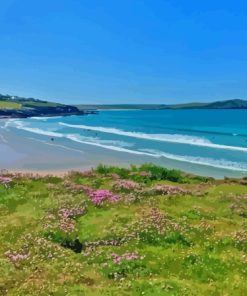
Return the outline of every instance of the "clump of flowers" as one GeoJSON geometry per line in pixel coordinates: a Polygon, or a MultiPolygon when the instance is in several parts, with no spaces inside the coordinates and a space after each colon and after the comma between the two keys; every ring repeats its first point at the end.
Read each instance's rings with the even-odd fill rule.
{"type": "Polygon", "coordinates": [[[157,185],[152,189],[155,193],[163,195],[169,195],[186,194],[187,192],[187,191],[180,187],[171,185],[159,184],[161,185],[157,185]]]}
{"type": "Polygon", "coordinates": [[[85,208],[75,207],[73,208],[61,208],[58,213],[59,218],[60,216],[59,228],[65,232],[66,233],[70,233],[74,231],[75,231],[75,220],[74,222],[73,218],[83,215],[85,212],[85,208]]]}
{"type": "Polygon", "coordinates": [[[49,221],[49,223],[45,222],[47,223],[43,226],[47,229],[57,229],[57,228],[61,230],[65,233],[71,233],[75,231],[76,229],[76,225],[74,220],[76,217],[84,215],[86,211],[84,207],[81,207],[77,206],[79,207],[68,208],[66,207],[60,208],[56,214],[50,214],[46,217],[49,221]],[[57,217],[59,219],[56,219],[56,215],[57,217]]]}
{"type": "Polygon", "coordinates": [[[90,191],[90,187],[84,185],[71,183],[72,182],[66,181],[68,182],[64,182],[64,185],[70,190],[74,193],[78,193],[83,192],[88,193],[90,191]]]}
{"type": "Polygon", "coordinates": [[[0,184],[3,184],[7,189],[9,185],[12,181],[12,178],[4,176],[0,176],[0,184]]]}
{"type": "Polygon", "coordinates": [[[61,208],[58,213],[58,215],[62,218],[66,218],[64,219],[71,218],[75,218],[75,217],[83,215],[85,212],[85,208],[81,207],[76,207],[72,208],[61,208]]]}
{"type": "Polygon", "coordinates": [[[92,200],[93,204],[97,206],[101,205],[104,201],[115,202],[117,202],[120,198],[120,196],[115,194],[112,192],[108,190],[99,189],[97,190],[90,190],[89,195],[90,199],[92,200]]]}
{"type": "Polygon", "coordinates": [[[114,189],[129,190],[137,190],[141,188],[140,184],[137,183],[137,182],[130,180],[123,180],[119,179],[121,180],[115,181],[113,185],[114,189]]]}
{"type": "Polygon", "coordinates": [[[140,257],[138,253],[134,252],[130,253],[132,252],[127,252],[121,255],[119,255],[115,253],[112,254],[113,260],[113,261],[115,264],[119,264],[124,260],[130,261],[134,260],[143,259],[143,257],[140,257]]]}
{"type": "Polygon", "coordinates": [[[17,263],[22,261],[26,259],[27,259],[28,255],[20,253],[19,253],[15,251],[7,250],[9,251],[5,252],[5,256],[13,263],[17,263]]]}
{"type": "Polygon", "coordinates": [[[88,248],[92,249],[101,246],[119,246],[125,243],[126,243],[127,239],[124,237],[120,239],[112,239],[100,240],[89,242],[85,242],[85,247],[88,248]]]}
{"type": "Polygon", "coordinates": [[[236,246],[245,251],[247,251],[247,231],[245,230],[241,231],[239,231],[235,232],[234,237],[235,246],[236,246]]]}
{"type": "Polygon", "coordinates": [[[161,212],[158,208],[153,208],[148,212],[144,211],[141,215],[136,217],[135,221],[129,223],[126,229],[125,237],[130,240],[135,239],[154,245],[162,245],[166,243],[166,238],[170,235],[175,237],[171,239],[179,240],[186,244],[188,244],[182,239],[183,227],[168,217],[166,213],[161,212]]]}
{"type": "Polygon", "coordinates": [[[61,219],[59,223],[59,227],[62,231],[66,233],[70,233],[74,231],[75,231],[75,222],[71,219],[67,219],[63,218],[65,219],[61,219]]]}
{"type": "Polygon", "coordinates": [[[120,198],[120,196],[108,190],[103,189],[99,189],[95,190],[88,186],[84,185],[79,185],[71,183],[67,183],[66,186],[71,190],[74,192],[83,192],[87,194],[90,198],[94,205],[98,206],[102,204],[105,201],[113,202],[117,202],[120,198]]]}

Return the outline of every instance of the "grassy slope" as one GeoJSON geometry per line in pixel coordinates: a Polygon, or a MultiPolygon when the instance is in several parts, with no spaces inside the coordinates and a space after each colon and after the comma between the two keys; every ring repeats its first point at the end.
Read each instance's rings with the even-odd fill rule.
{"type": "Polygon", "coordinates": [[[125,169],[99,167],[97,171],[87,174],[74,173],[62,178],[55,177],[15,176],[8,189],[0,184],[0,295],[158,295],[246,295],[247,252],[247,187],[244,181],[218,181],[190,177],[175,171],[169,171],[151,166],[145,166],[139,169],[133,167],[132,172],[125,169]],[[84,189],[77,185],[84,185],[96,189],[110,189],[121,196],[120,201],[115,203],[104,202],[101,206],[94,206],[84,189]],[[62,231],[59,209],[63,208],[70,209],[75,207],[86,208],[85,213],[68,219],[76,225],[76,230],[66,232],[62,231]],[[173,184],[189,192],[185,194],[162,195],[155,191],[149,191],[158,184],[173,184]],[[142,188],[129,191],[113,187],[117,175],[122,179],[131,179],[142,188]],[[113,253],[122,255],[129,251],[139,255],[137,260],[122,260],[120,264],[113,263],[113,253]],[[3,254],[8,250],[29,255],[26,259],[13,263],[3,254]],[[77,236],[83,245],[83,252],[76,253],[70,249],[77,236]],[[117,246],[109,245],[112,240],[120,242],[117,246]],[[152,172],[147,176],[141,176],[141,171],[152,172]]]}
{"type": "Polygon", "coordinates": [[[19,109],[23,106],[21,104],[16,102],[0,101],[0,109],[19,109]]]}
{"type": "Polygon", "coordinates": [[[10,96],[6,96],[0,95],[0,109],[24,109],[29,108],[48,107],[55,107],[62,106],[62,104],[51,102],[37,100],[29,99],[16,98],[12,99],[10,96]]]}
{"type": "Polygon", "coordinates": [[[25,107],[25,106],[32,107],[56,107],[61,105],[62,104],[51,102],[42,102],[36,101],[38,102],[28,101],[22,101],[22,106],[25,107]]]}

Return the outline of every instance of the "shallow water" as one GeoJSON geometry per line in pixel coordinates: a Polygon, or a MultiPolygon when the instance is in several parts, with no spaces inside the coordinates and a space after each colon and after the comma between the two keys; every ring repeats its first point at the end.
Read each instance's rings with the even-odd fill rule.
{"type": "MultiPolygon", "coordinates": [[[[97,162],[127,164],[134,162],[140,163],[146,161],[181,169],[199,174],[217,176],[247,176],[247,110],[168,110],[146,111],[136,110],[134,111],[103,111],[96,115],[63,117],[19,119],[6,121],[2,127],[5,131],[19,133],[22,137],[31,138],[35,141],[41,141],[51,145],[62,145],[68,149],[82,151],[87,150],[91,147],[97,157],[97,162]]],[[[95,159],[92,159],[92,164],[95,164],[95,159]]]]}

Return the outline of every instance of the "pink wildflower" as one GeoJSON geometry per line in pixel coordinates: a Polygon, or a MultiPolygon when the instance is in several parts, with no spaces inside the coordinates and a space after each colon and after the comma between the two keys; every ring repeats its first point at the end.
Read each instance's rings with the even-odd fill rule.
{"type": "Polygon", "coordinates": [[[75,229],[75,222],[71,219],[62,219],[61,221],[60,219],[59,228],[62,230],[66,233],[70,233],[74,231],[75,229]]]}
{"type": "Polygon", "coordinates": [[[141,258],[137,253],[133,252],[134,253],[127,252],[122,255],[119,255],[115,253],[112,254],[113,260],[113,261],[115,264],[119,264],[124,260],[132,261],[133,260],[137,260],[141,258]]]}
{"type": "Polygon", "coordinates": [[[27,259],[28,256],[27,255],[12,251],[8,250],[9,251],[5,252],[5,256],[13,263],[16,263],[21,261],[27,259]]]}
{"type": "Polygon", "coordinates": [[[12,182],[12,178],[3,176],[0,176],[0,184],[2,184],[7,188],[10,182],[11,183],[12,182]]]}
{"type": "Polygon", "coordinates": [[[138,183],[131,180],[119,180],[114,182],[113,187],[116,189],[133,190],[140,189],[140,184],[138,184],[138,183]]]}
{"type": "Polygon", "coordinates": [[[161,184],[162,185],[157,185],[152,189],[156,192],[154,193],[165,195],[172,195],[181,194],[185,194],[186,192],[185,190],[177,186],[161,184]]]}
{"type": "Polygon", "coordinates": [[[84,208],[76,207],[74,208],[61,208],[58,213],[59,216],[66,219],[67,218],[69,218],[83,215],[85,213],[85,209],[84,208]]]}
{"type": "Polygon", "coordinates": [[[89,196],[94,204],[95,205],[97,206],[102,204],[102,202],[107,201],[113,202],[117,202],[118,201],[120,197],[117,195],[108,190],[104,190],[100,189],[94,191],[92,190],[89,194],[89,196]]]}

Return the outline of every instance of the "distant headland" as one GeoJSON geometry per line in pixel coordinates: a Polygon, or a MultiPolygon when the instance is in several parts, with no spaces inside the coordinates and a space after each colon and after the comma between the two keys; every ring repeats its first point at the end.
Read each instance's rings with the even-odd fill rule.
{"type": "Polygon", "coordinates": [[[26,98],[8,95],[0,95],[0,118],[21,118],[49,116],[62,116],[79,115],[96,114],[100,110],[132,110],[130,109],[139,110],[162,110],[169,109],[173,110],[186,109],[247,109],[247,100],[235,99],[231,100],[219,101],[208,103],[191,103],[167,105],[168,104],[111,104],[113,105],[105,104],[98,105],[92,104],[68,105],[30,98],[26,98]]]}
{"type": "Polygon", "coordinates": [[[31,98],[24,98],[16,96],[4,95],[0,95],[0,118],[24,118],[33,117],[56,116],[60,116],[81,115],[94,114],[98,112],[95,110],[91,110],[88,108],[85,110],[80,109],[75,106],[68,105],[57,103],[40,100],[31,98]]]}
{"type": "Polygon", "coordinates": [[[171,105],[165,104],[108,104],[96,105],[92,104],[92,105],[87,104],[81,105],[75,105],[80,109],[88,109],[107,110],[111,109],[112,110],[128,110],[132,109],[151,110],[160,110],[169,109],[173,110],[182,109],[247,109],[247,100],[235,99],[231,99],[233,100],[215,101],[217,102],[205,103],[201,103],[197,102],[193,103],[175,104],[169,104],[171,105]]]}

